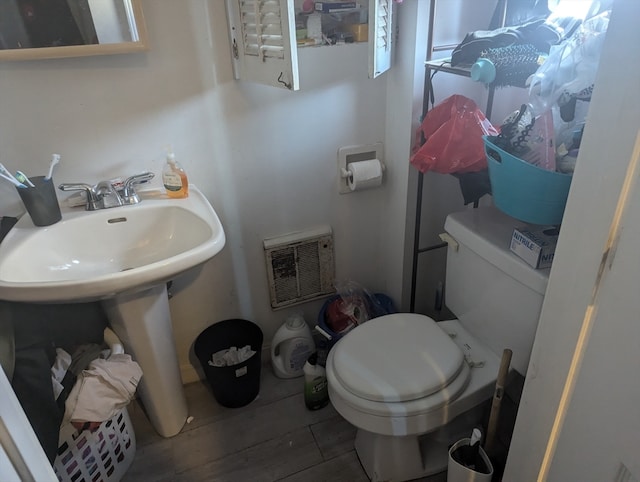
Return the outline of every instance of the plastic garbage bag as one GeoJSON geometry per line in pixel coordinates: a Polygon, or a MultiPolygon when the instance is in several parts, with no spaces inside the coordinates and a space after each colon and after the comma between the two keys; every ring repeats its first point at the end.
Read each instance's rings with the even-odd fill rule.
{"type": "Polygon", "coordinates": [[[537,113],[551,109],[556,103],[563,112],[562,117],[566,120],[571,120],[572,105],[577,100],[589,100],[594,83],[603,44],[609,21],[609,12],[607,11],[585,21],[568,40],[556,46],[552,47],[549,56],[533,76],[530,83],[530,102],[537,113]]]}
{"type": "Polygon", "coordinates": [[[422,172],[431,171],[448,174],[480,171],[487,167],[482,135],[496,136],[498,132],[491,124],[473,100],[461,95],[454,95],[449,97],[429,111],[426,115],[419,130],[426,140],[411,157],[410,161],[412,165],[422,172]]]}
{"type": "Polygon", "coordinates": [[[365,288],[356,282],[351,280],[335,282],[337,295],[329,300],[322,314],[323,318],[321,325],[328,327],[334,334],[343,335],[357,326],[371,319],[391,313],[396,311],[392,304],[386,303],[384,298],[379,295],[372,294],[365,288]]]}

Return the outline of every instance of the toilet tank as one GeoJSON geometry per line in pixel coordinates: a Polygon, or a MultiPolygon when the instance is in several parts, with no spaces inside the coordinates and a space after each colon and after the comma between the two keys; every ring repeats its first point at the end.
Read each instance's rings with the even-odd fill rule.
{"type": "Polygon", "coordinates": [[[550,269],[534,269],[509,250],[513,228],[524,224],[492,207],[483,207],[449,214],[445,223],[445,230],[455,241],[458,247],[449,241],[447,260],[445,295],[445,303],[470,332],[499,356],[506,347],[513,351],[512,367],[522,375],[526,373],[548,279],[550,269]]]}

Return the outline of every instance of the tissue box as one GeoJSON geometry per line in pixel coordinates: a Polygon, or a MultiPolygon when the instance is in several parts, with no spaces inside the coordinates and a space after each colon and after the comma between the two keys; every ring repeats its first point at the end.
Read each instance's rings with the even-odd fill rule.
{"type": "Polygon", "coordinates": [[[559,233],[558,229],[554,227],[532,229],[526,228],[515,228],[513,232],[510,247],[511,251],[513,252],[534,268],[539,269],[550,267],[553,261],[556,246],[559,233]]]}
{"type": "Polygon", "coordinates": [[[350,11],[357,8],[357,3],[354,1],[328,1],[323,2],[319,1],[315,3],[315,10],[324,13],[330,13],[350,11]]]}

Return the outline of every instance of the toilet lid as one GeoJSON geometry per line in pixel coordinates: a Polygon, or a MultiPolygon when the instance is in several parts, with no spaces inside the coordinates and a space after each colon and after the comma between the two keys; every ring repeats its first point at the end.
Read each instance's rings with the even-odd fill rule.
{"type": "Polygon", "coordinates": [[[425,397],[441,390],[454,380],[462,370],[464,365],[464,356],[461,350],[450,338],[431,318],[423,315],[402,313],[383,316],[369,321],[352,330],[333,347],[333,364],[336,377],[345,388],[356,396],[373,401],[402,402],[425,397]]]}

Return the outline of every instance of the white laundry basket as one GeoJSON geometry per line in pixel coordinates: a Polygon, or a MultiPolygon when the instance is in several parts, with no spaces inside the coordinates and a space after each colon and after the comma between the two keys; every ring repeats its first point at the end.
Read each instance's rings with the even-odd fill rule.
{"type": "Polygon", "coordinates": [[[135,455],[136,447],[135,435],[131,421],[125,407],[112,418],[102,423],[96,431],[92,432],[86,430],[79,432],[70,423],[62,427],[60,433],[58,453],[54,463],[54,471],[61,482],[119,482],[131,464],[135,455]]]}

